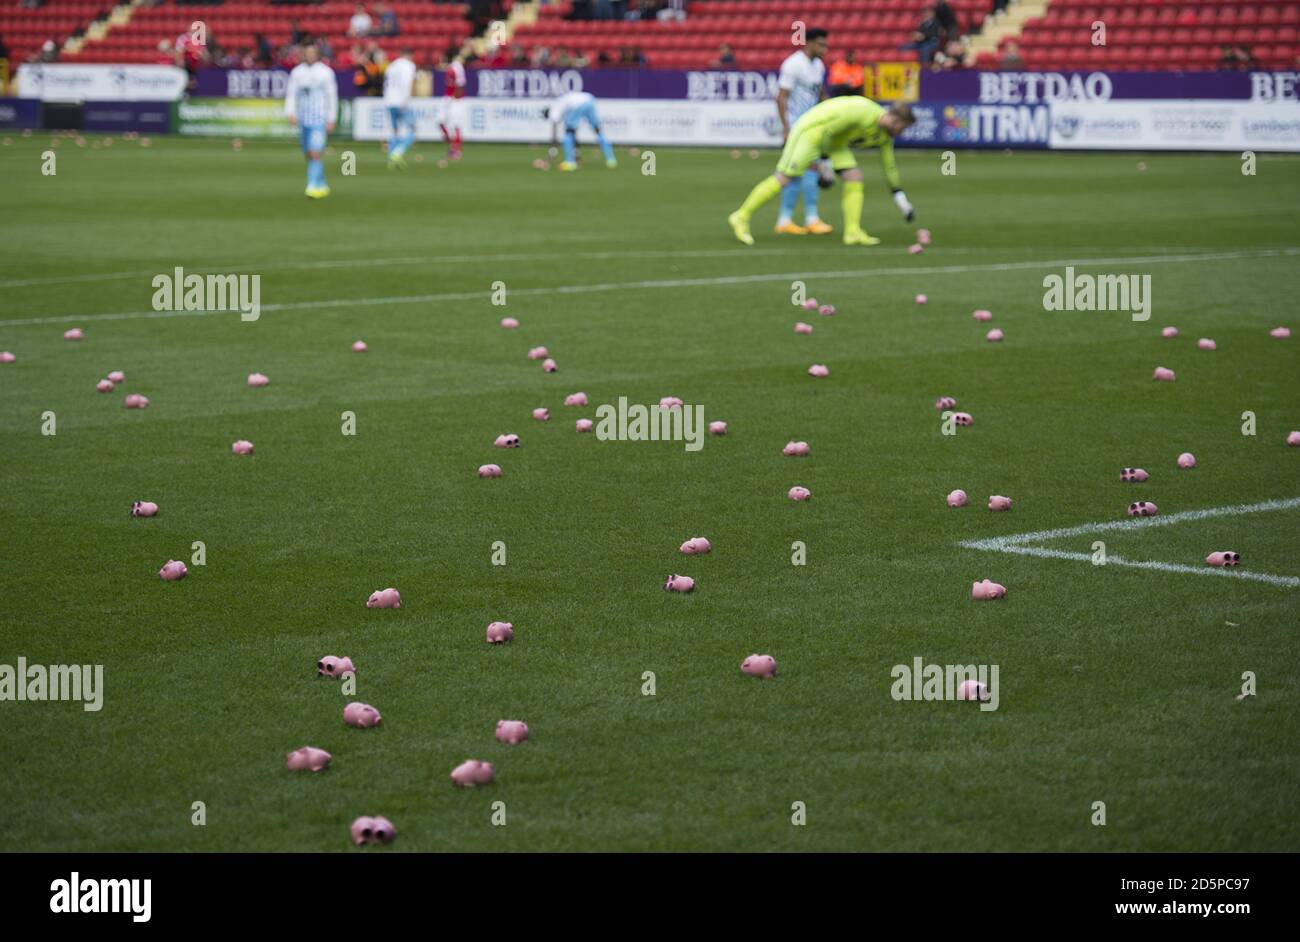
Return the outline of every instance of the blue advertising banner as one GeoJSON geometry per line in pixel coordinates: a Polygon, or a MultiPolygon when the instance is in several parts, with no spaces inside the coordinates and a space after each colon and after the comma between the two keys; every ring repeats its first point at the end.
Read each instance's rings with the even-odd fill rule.
{"type": "Polygon", "coordinates": [[[922,102],[911,105],[917,122],[898,139],[898,146],[972,148],[1044,149],[1048,147],[1051,133],[1049,105],[983,105],[958,102],[944,103],[922,102]]]}
{"type": "Polygon", "coordinates": [[[9,98],[0,98],[0,128],[40,128],[42,121],[42,108],[40,100],[9,98]]]}

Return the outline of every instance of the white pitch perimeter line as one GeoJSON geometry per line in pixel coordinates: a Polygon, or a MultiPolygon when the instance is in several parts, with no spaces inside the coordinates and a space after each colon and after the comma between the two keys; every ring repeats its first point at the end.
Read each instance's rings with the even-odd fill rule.
{"type": "MultiPolygon", "coordinates": [[[[1065,266],[1086,267],[1214,261],[1300,255],[1300,248],[1290,249],[1204,254],[1082,259],[1066,259],[927,267],[868,268],[828,271],[810,271],[593,284],[511,289],[513,295],[540,296],[691,287],[709,287],[801,279],[865,279],[889,276],[912,276],[1061,268],[1065,266]]],[[[405,296],[338,299],[262,305],[261,312],[271,312],[338,307],[364,307],[395,304],[413,304],[490,298],[490,291],[472,291],[405,296]]],[[[136,312],[69,315],[34,318],[0,320],[0,327],[108,320],[146,319],[233,313],[229,312],[189,311],[136,312]]]]}
{"type": "MultiPolygon", "coordinates": [[[[957,544],[964,548],[1092,563],[1093,554],[1027,545],[1028,543],[1117,530],[1137,530],[1223,516],[1240,516],[1255,513],[1285,510],[1300,507],[1300,497],[1182,512],[1160,517],[1105,522],[992,538],[962,541],[957,544]]],[[[1300,587],[1300,577],[1275,575],[1234,568],[1200,567],[1156,561],[1131,560],[1108,554],[1105,565],[1115,565],[1159,571],[1243,579],[1288,587],[1300,587]]]]}

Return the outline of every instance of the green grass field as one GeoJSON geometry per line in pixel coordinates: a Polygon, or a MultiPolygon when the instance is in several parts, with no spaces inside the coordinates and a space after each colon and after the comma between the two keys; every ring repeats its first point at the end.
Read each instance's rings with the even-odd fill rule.
{"type": "MultiPolygon", "coordinates": [[[[1296,655],[1300,507],[1046,540],[1047,549],[1088,554],[1098,538],[1116,555],[1194,569],[1148,569],[965,548],[959,542],[1122,519],[1131,500],[1153,499],[1163,515],[1300,497],[1300,453],[1283,442],[1300,423],[1300,339],[1272,340],[1268,329],[1297,319],[1300,159],[1261,156],[1257,176],[1243,177],[1239,155],[959,154],[956,176],[941,176],[938,152],[900,153],[904,183],[935,243],[918,257],[869,155],[866,227],[886,241],[874,250],[772,235],[773,207],[755,219],[756,248],[735,244],[724,219],[775,158],[659,148],[653,177],[623,148],[618,171],[536,172],[530,148],[469,146],[463,163],[439,170],[431,145],[407,174],[389,174],[375,145],[336,143],[329,200],[306,201],[296,144],[181,140],[61,142],[55,176],[40,173],[46,133],[0,146],[0,347],[17,355],[0,372],[0,664],[104,664],[104,709],[90,714],[75,703],[0,702],[0,850],[343,851],[354,816],[383,813],[401,834],[391,850],[1067,850],[1071,851],[1300,850],[1300,662],[1296,655]],[[600,441],[573,428],[604,402],[654,403],[678,395],[731,429],[693,454],[677,443],[600,441]],[[155,315],[151,279],[174,269],[260,274],[262,317],[155,315]],[[1044,311],[1042,279],[1069,264],[1084,272],[1150,274],[1154,315],[1044,311]],[[891,699],[892,666],[924,662],[1000,666],[1000,708],[891,699]],[[380,729],[345,728],[338,683],[313,676],[326,653],[355,659],[359,698],[383,711],[380,729]],[[452,788],[449,770],[470,756],[497,763],[497,782],[479,791],[452,788]],[[307,743],[331,751],[334,767],[318,775],[285,771],[284,753],[307,743]],[[1233,548],[1263,581],[1200,572],[1205,554],[1233,548]],[[189,560],[194,540],[206,544],[206,563],[172,584],[154,574],[168,558],[189,560]],[[945,437],[933,401],[949,394],[977,421],[945,437]],[[527,720],[532,740],[512,748],[492,738],[498,718],[527,720]],[[839,311],[827,319],[791,307],[792,280],[839,311]],[[738,671],[750,652],[774,654],[780,676],[763,682],[738,671]],[[1006,600],[971,602],[970,582],[987,577],[1009,586],[1006,600]],[[403,593],[400,611],[367,610],[367,595],[391,584],[403,593]],[[491,620],[514,623],[513,645],[483,642],[491,620]],[[545,344],[561,368],[547,376],[524,353],[545,344]],[[691,596],[661,590],[674,571],[698,580],[691,596]],[[684,558],[677,544],[702,534],[713,553],[684,558]],[[101,396],[94,383],[119,368],[126,386],[101,396]],[[129,518],[132,500],[157,501],[156,519],[129,518]],[[357,175],[340,176],[338,150],[357,151],[357,175]],[[1147,484],[1120,484],[1122,466],[1147,468],[1147,484]],[[1243,671],[1258,677],[1258,696],[1239,703],[1243,671]],[[985,510],[988,494],[1012,496],[1010,514],[985,510]],[[789,439],[809,441],[810,458],[783,457],[789,439]],[[950,510],[943,497],[960,486],[972,505],[950,510]],[[516,452],[491,447],[507,431],[524,439],[516,452]],[[124,410],[126,392],[149,396],[148,410],[124,410]],[[505,468],[498,481],[475,477],[486,461],[505,468]],[[1156,365],[1177,370],[1177,383],[1152,382],[1156,365]],[[588,409],[562,407],[576,390],[591,396],[588,409]],[[256,444],[251,459],[230,454],[240,437],[256,444]],[[807,565],[791,565],[792,542],[806,543],[807,565]],[[356,413],[356,436],[341,435],[342,412],[356,413]],[[813,491],[807,504],[785,498],[796,483],[813,491]],[[493,542],[506,543],[507,565],[491,565],[493,542]],[[56,413],[57,435],[42,435],[42,413],[56,413]]],[[[825,217],[839,228],[839,190],[824,195],[825,217]]]]}

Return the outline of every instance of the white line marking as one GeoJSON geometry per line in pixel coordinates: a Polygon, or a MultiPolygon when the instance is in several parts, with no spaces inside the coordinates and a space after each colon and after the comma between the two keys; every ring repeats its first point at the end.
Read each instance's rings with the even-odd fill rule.
{"type": "MultiPolygon", "coordinates": [[[[1001,537],[960,541],[957,545],[964,548],[1092,563],[1092,553],[1057,550],[1029,544],[1075,536],[1122,530],[1133,531],[1204,519],[1300,508],[1300,497],[1182,512],[1158,517],[1106,521],[1065,528],[1038,531],[1001,537]]],[[[1277,575],[1233,568],[1200,567],[1156,561],[1131,560],[1108,553],[1105,566],[1114,565],[1168,572],[1236,578],[1289,587],[1300,587],[1300,577],[1277,575]]]]}
{"type": "MultiPolygon", "coordinates": [[[[1300,255],[1300,247],[1291,249],[1202,254],[1121,258],[1069,259],[927,267],[871,268],[825,271],[809,270],[794,272],[575,285],[511,289],[514,296],[539,296],[690,287],[709,287],[799,279],[867,279],[888,276],[910,276],[1059,268],[1069,265],[1079,268],[1102,266],[1196,262],[1300,255]]],[[[337,299],[262,305],[261,312],[272,312],[337,307],[364,307],[395,304],[414,304],[490,298],[490,290],[408,296],[337,299]]],[[[162,312],[151,311],[72,315],[0,320],[0,326],[25,326],[42,324],[107,320],[145,319],[164,317],[233,313],[200,311],[162,312]]]]}

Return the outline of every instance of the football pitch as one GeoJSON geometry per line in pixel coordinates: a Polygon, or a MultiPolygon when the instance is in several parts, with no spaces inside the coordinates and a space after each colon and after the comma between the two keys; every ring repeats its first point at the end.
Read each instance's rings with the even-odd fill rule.
{"type": "Polygon", "coordinates": [[[898,152],[917,222],[902,222],[869,152],[864,226],[884,243],[868,250],[839,245],[839,188],[821,196],[834,237],[774,236],[771,204],[754,219],[755,248],[735,243],[724,220],[776,157],[655,147],[653,166],[621,146],[617,171],[592,160],[572,175],[532,169],[538,148],[469,145],[462,163],[438,167],[443,148],[421,144],[407,173],[387,172],[377,146],[336,140],[326,164],[332,196],[308,201],[296,143],[84,138],[60,138],[54,175],[41,173],[49,133],[0,146],[0,347],[17,358],[0,369],[0,665],[103,665],[102,710],[74,702],[0,702],[0,850],[349,851],[348,824],[360,814],[385,815],[400,835],[389,851],[1300,850],[1300,451],[1285,440],[1300,424],[1300,338],[1273,339],[1272,327],[1299,329],[1300,159],[1262,154],[1251,177],[1238,156],[960,152],[949,176],[938,152],[898,152]],[[729,429],[690,451],[682,441],[609,441],[574,429],[605,403],[654,404],[675,395],[729,429]],[[153,279],[175,271],[259,275],[261,316],[155,310],[153,279]],[[1044,277],[1079,273],[1150,275],[1151,314],[1044,310],[1044,277]],[[998,706],[894,698],[896,665],[996,665],[998,706]],[[468,757],[495,763],[495,783],[462,791],[447,776],[468,757]],[[286,771],[284,754],[306,744],[330,751],[334,764],[319,774],[286,771]],[[324,654],[356,662],[356,695],[315,674],[324,654]],[[349,729],[340,716],[350,698],[376,706],[381,727],[349,729]],[[937,397],[950,395],[975,421],[946,435],[937,397]],[[514,747],[493,739],[498,719],[527,721],[532,738],[514,747]],[[738,669],[752,652],[776,657],[778,676],[761,680],[738,669]],[[402,593],[400,610],[367,609],[367,596],[390,585],[402,593]],[[1005,599],[972,601],[973,580],[1005,584],[1005,599]],[[490,621],[513,623],[512,644],[484,643],[490,621]],[[836,314],[794,307],[794,281],[836,314]],[[1207,553],[1240,552],[1237,570],[1206,568],[1207,553]],[[696,579],[693,594],[663,591],[673,572],[696,579]],[[559,366],[549,375],[526,352],[543,344],[559,366]],[[156,575],[170,558],[190,567],[177,583],[156,575]],[[677,546],[698,535],[713,552],[685,557],[677,546]],[[1156,502],[1158,517],[1128,519],[1135,500],[1156,502]],[[156,518],[128,516],[135,500],[157,502],[156,518]],[[932,230],[933,244],[913,256],[916,225],[932,230]],[[116,369],[127,379],[107,395],[95,383],[116,369]],[[1146,483],[1121,483],[1123,467],[1146,468],[1146,483]],[[807,458],[781,454],[789,440],[809,442],[807,458]],[[1010,512],[990,513],[989,495],[1012,497],[1010,512]],[[521,436],[518,450],[492,447],[504,432],[521,436]],[[145,410],[122,408],[128,392],[149,397],[145,410]],[[356,175],[339,172],[344,150],[356,153],[356,175]]]}

